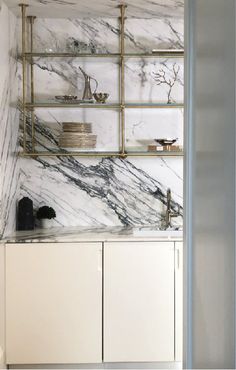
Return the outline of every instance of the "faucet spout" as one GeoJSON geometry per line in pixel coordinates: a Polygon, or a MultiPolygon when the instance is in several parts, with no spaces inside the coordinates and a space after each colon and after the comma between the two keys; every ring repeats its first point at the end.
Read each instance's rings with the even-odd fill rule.
{"type": "Polygon", "coordinates": [[[169,187],[167,190],[167,207],[165,217],[165,229],[172,227],[172,218],[178,217],[180,214],[180,209],[178,209],[178,212],[173,212],[171,208],[171,204],[172,198],[171,190],[169,187]]]}

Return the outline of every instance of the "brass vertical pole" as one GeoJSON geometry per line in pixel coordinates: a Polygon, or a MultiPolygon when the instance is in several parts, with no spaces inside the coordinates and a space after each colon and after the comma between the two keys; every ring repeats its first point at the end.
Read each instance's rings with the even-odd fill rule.
{"type": "MultiPolygon", "coordinates": [[[[34,68],[33,59],[32,55],[31,55],[30,64],[30,71],[31,91],[31,104],[34,104],[35,100],[34,85],[34,68]]],[[[31,111],[31,136],[32,150],[34,153],[35,149],[35,117],[34,108],[32,108],[31,111]]],[[[31,54],[33,53],[33,28],[34,20],[37,18],[34,16],[30,16],[28,17],[30,24],[30,50],[31,54]]]]}
{"type": "Polygon", "coordinates": [[[27,133],[26,122],[26,88],[27,90],[26,83],[26,54],[25,56],[26,50],[26,8],[29,6],[25,4],[20,4],[21,9],[22,21],[22,102],[23,128],[23,152],[26,153],[26,137],[27,133]]]}
{"type": "Polygon", "coordinates": [[[120,13],[121,11],[120,20],[120,107],[121,137],[121,153],[124,158],[126,156],[125,151],[125,61],[124,57],[125,49],[125,11],[126,5],[122,4],[121,6],[120,4],[120,13]]]}

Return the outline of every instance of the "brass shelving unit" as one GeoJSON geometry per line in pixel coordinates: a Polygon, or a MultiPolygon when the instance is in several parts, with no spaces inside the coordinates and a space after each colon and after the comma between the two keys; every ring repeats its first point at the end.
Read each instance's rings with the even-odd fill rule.
{"type": "Polygon", "coordinates": [[[144,151],[128,151],[125,142],[125,110],[141,108],[143,109],[150,108],[156,109],[183,108],[184,104],[173,103],[169,104],[159,103],[125,103],[125,60],[131,58],[169,58],[184,57],[184,50],[159,50],[152,54],[144,53],[125,53],[125,13],[126,5],[120,5],[120,15],[119,19],[120,23],[120,49],[119,53],[104,54],[70,53],[56,53],[34,52],[33,43],[33,26],[35,17],[26,15],[27,4],[20,4],[22,17],[22,53],[20,57],[22,64],[22,100],[21,107],[23,119],[23,151],[19,154],[26,157],[49,156],[59,156],[96,157],[117,157],[126,158],[127,156],[136,157],[176,157],[183,156],[183,151],[171,151],[154,152],[144,151]],[[34,58],[117,58],[119,61],[119,104],[76,104],[58,103],[54,101],[40,102],[35,102],[34,79],[34,58]],[[35,108],[58,108],[99,109],[109,109],[118,110],[120,115],[120,129],[119,146],[120,150],[116,152],[104,151],[77,151],[69,152],[65,150],[59,151],[52,150],[44,151],[35,151],[35,108]],[[30,115],[31,127],[31,151],[27,151],[27,116],[30,115]],[[27,79],[28,67],[29,65],[30,87],[30,101],[27,101],[28,92],[27,91],[27,79]],[[29,52],[26,47],[27,40],[29,40],[29,52]],[[28,24],[30,31],[28,36],[27,28],[28,24]]]}

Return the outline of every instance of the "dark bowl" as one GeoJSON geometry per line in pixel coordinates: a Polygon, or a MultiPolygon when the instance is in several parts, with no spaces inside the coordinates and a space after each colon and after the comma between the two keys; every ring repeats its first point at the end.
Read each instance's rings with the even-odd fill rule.
{"type": "Polygon", "coordinates": [[[154,139],[155,141],[156,142],[160,144],[162,146],[170,146],[177,142],[178,138],[174,139],[161,138],[159,139],[154,139]]]}

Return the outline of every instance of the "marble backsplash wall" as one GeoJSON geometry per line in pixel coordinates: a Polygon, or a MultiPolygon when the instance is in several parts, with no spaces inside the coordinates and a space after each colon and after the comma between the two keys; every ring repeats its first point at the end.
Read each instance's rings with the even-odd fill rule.
{"type": "MultiPolygon", "coordinates": [[[[82,18],[101,17],[106,18],[119,16],[118,4],[124,3],[127,5],[126,14],[129,18],[161,18],[159,19],[168,18],[183,18],[184,10],[184,0],[128,0],[124,1],[116,0],[90,0],[88,3],[83,0],[29,0],[26,2],[30,5],[31,14],[33,14],[39,18],[45,18],[46,16],[49,18],[75,18],[76,16],[82,18]]],[[[7,3],[14,13],[20,13],[18,6],[18,0],[7,0],[7,3]]]]}
{"type": "Polygon", "coordinates": [[[0,76],[1,74],[0,83],[0,238],[6,233],[9,233],[15,229],[15,219],[17,195],[19,180],[19,168],[17,159],[18,145],[19,112],[16,108],[16,105],[19,93],[18,89],[17,62],[16,56],[17,50],[17,23],[16,18],[8,9],[4,2],[0,2],[0,9],[0,76]]]}
{"type": "MultiPolygon", "coordinates": [[[[20,196],[28,196],[32,198],[36,208],[45,204],[53,207],[57,214],[55,225],[72,226],[111,225],[134,225],[145,224],[160,225],[165,209],[167,188],[171,187],[173,194],[173,209],[182,206],[183,194],[183,158],[137,158],[117,159],[105,158],[99,159],[71,157],[50,158],[39,157],[35,159],[20,159],[21,174],[20,183],[20,196]]],[[[109,102],[118,102],[118,62],[117,58],[99,59],[77,59],[69,58],[65,60],[38,58],[35,61],[36,101],[51,101],[55,95],[68,94],[77,94],[80,98],[83,90],[83,79],[78,70],[79,65],[89,74],[98,80],[99,90],[110,93],[109,102]]],[[[35,23],[34,51],[69,51],[72,40],[76,40],[80,46],[91,52],[102,52],[113,53],[119,50],[119,31],[117,18],[109,19],[37,19],[35,23]]],[[[133,102],[178,102],[183,102],[183,59],[174,59],[138,58],[126,60],[126,102],[133,102]],[[164,75],[167,83],[158,84],[158,73],[164,75]],[[174,82],[171,91],[167,81],[174,82]]],[[[118,114],[117,110],[72,109],[56,109],[36,109],[36,145],[39,150],[58,150],[58,137],[62,129],[62,121],[74,121],[93,122],[93,132],[98,135],[97,150],[118,150],[118,114]]],[[[183,144],[183,109],[144,109],[126,110],[126,145],[130,148],[142,145],[142,140],[151,140],[156,137],[179,137],[179,144],[183,144]]],[[[183,48],[183,20],[173,19],[127,19],[125,33],[126,52],[148,52],[155,48],[183,48]]],[[[182,216],[174,222],[182,225],[182,216]]]]}

